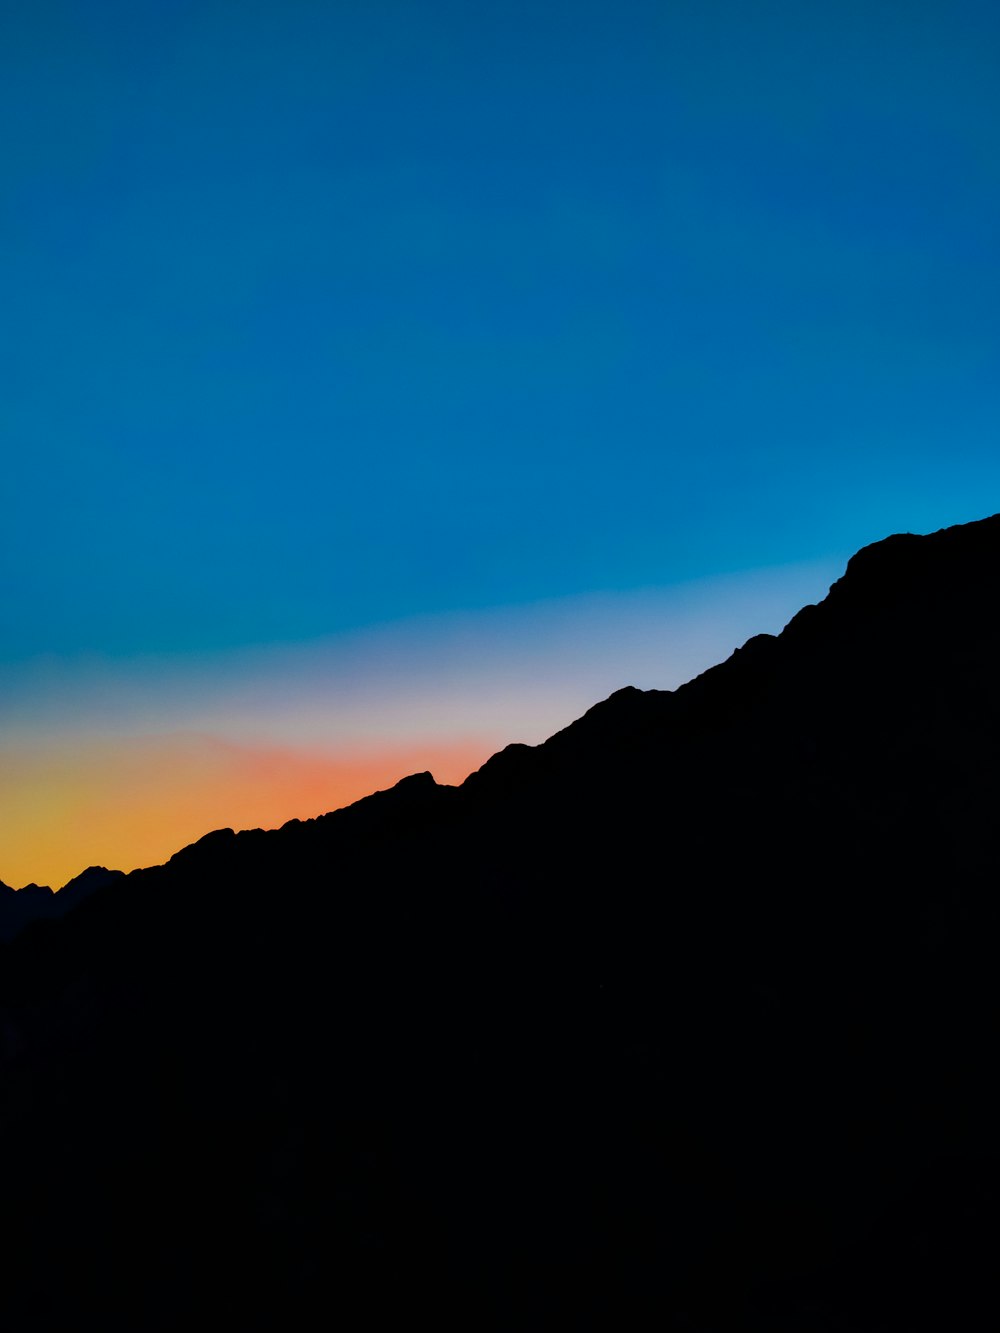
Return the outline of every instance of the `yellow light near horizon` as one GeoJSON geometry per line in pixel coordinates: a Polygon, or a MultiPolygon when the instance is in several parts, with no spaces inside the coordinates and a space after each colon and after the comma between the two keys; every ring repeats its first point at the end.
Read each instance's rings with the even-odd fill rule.
{"type": "Polygon", "coordinates": [[[468,739],[449,743],[377,748],[330,754],[292,747],[237,745],[205,735],[176,735],[144,739],[83,741],[6,753],[0,780],[0,880],[17,888],[33,880],[58,888],[93,863],[123,870],[159,863],[215,827],[275,828],[290,818],[312,818],[391,785],[409,773],[430,769],[439,782],[459,783],[497,748],[492,741],[468,739]]]}

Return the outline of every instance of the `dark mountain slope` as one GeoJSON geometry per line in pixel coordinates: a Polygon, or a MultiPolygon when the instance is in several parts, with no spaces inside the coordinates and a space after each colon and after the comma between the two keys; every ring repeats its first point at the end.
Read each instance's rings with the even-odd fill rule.
{"type": "Polygon", "coordinates": [[[17,891],[0,881],[0,941],[12,938],[30,922],[50,915],[54,896],[50,888],[32,883],[17,891]]]}
{"type": "Polygon", "coordinates": [[[540,747],[510,746],[456,790],[420,774],[347,810],[270,833],[212,833],[167,864],[107,884],[61,920],[37,923],[0,953],[7,1307],[15,1327],[173,1328],[194,1317],[238,1327],[396,1327],[418,1320],[473,1329],[901,1330],[994,1325],[998,1203],[997,946],[1000,517],[922,537],[895,537],[859,553],[825,601],[674,693],[622,690],[540,747]]]}
{"type": "Polygon", "coordinates": [[[56,894],[50,888],[32,883],[19,890],[15,890],[0,881],[0,940],[11,939],[31,923],[61,916],[80,903],[94,891],[124,876],[121,872],[93,866],[71,880],[56,894]]]}

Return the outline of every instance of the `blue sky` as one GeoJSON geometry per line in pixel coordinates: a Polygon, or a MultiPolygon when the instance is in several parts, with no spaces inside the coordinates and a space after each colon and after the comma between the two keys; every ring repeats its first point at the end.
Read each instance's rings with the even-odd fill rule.
{"type": "Polygon", "coordinates": [[[3,513],[0,525],[0,878],[63,882],[88,864],[149,865],[219,823],[237,827],[320,813],[423,767],[455,782],[508,740],[538,741],[617,685],[672,686],[822,594],[855,548],[898,530],[927,531],[1000,509],[1000,143],[1000,8],[972,3],[516,3],[82,0],[0,4],[0,335],[3,513]]]}
{"type": "Polygon", "coordinates": [[[976,4],[539,4],[82,3],[3,6],[3,363],[5,660],[52,654],[203,650],[306,638],[402,617],[676,583],[690,578],[841,555],[896,528],[933,528],[998,508],[998,46],[1000,11],[976,4]]]}

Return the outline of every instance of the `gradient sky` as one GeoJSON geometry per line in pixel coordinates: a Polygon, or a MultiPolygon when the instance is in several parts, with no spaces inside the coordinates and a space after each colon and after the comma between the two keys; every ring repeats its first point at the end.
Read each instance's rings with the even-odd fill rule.
{"type": "Polygon", "coordinates": [[[342,803],[418,764],[453,779],[509,738],[537,740],[616,684],[670,684],[820,595],[853,550],[894,530],[924,531],[1000,509],[1000,376],[1000,9],[989,3],[450,3],[37,1],[0,4],[3,447],[0,658],[0,878],[63,880],[92,860],[158,859],[214,823],[268,822],[342,803]]]}

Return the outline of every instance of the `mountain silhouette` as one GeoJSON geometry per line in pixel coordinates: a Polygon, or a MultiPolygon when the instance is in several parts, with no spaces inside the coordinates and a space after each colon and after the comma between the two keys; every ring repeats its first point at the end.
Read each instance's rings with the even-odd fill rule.
{"type": "Polygon", "coordinates": [[[33,922],[59,917],[81,902],[95,890],[124,877],[123,872],[92,866],[70,880],[57,894],[48,886],[30,883],[18,891],[0,881],[0,941],[10,939],[33,922]]]}
{"type": "Polygon", "coordinates": [[[160,866],[126,875],[88,870],[74,909],[41,916],[0,950],[0,1114],[6,1311],[13,1328],[173,1329],[190,1320],[244,1328],[397,1328],[424,1321],[449,1330],[675,1329],[712,1333],[980,1329],[995,1326],[1000,1169],[998,811],[1000,516],[925,536],[897,535],[857,553],[826,599],[676,691],[620,690],[540,746],[509,745],[456,789],[419,773],[346,809],[269,832],[216,830],[160,866]]]}

